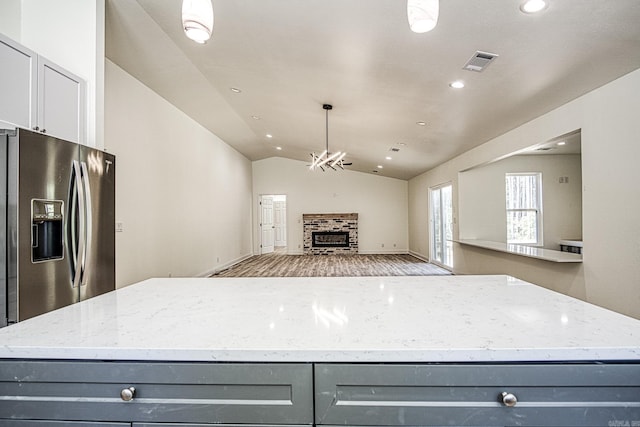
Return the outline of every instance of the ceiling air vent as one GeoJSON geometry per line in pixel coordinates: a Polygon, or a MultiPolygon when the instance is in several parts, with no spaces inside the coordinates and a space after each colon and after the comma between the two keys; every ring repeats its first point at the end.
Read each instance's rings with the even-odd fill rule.
{"type": "Polygon", "coordinates": [[[476,51],[475,53],[467,62],[462,68],[469,71],[481,72],[499,55],[495,54],[481,51],[476,51]]]}
{"type": "Polygon", "coordinates": [[[395,147],[391,147],[389,151],[395,152],[399,152],[400,150],[400,149],[395,147]]]}

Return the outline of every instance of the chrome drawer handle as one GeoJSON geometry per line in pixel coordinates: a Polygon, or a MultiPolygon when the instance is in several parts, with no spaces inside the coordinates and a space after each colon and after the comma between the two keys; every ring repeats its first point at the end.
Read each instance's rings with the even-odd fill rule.
{"type": "Polygon", "coordinates": [[[517,398],[514,394],[506,392],[502,392],[501,396],[503,404],[508,407],[515,407],[518,401],[517,398]]]}
{"type": "Polygon", "coordinates": [[[121,399],[124,401],[132,401],[134,397],[136,391],[135,387],[129,387],[121,390],[120,395],[121,399]]]}

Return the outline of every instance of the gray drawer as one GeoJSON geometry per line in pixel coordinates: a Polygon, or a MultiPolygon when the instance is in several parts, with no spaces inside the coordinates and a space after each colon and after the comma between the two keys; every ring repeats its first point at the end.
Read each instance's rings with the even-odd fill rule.
{"type": "Polygon", "coordinates": [[[123,421],[249,424],[309,424],[313,422],[312,366],[308,364],[256,364],[83,362],[0,361],[0,418],[99,421],[123,421]],[[124,402],[120,396],[121,390],[135,387],[134,399],[124,402]]]}
{"type": "MultiPolygon", "coordinates": [[[[214,427],[212,424],[198,424],[170,423],[133,423],[131,427],[214,427]]],[[[216,424],[215,427],[280,427],[281,426],[267,425],[253,425],[241,424],[243,425],[216,424]]],[[[285,427],[309,427],[304,425],[288,425],[285,427]]]]}
{"type": "Polygon", "coordinates": [[[624,421],[640,423],[640,365],[567,364],[558,365],[364,365],[322,364],[316,366],[315,420],[317,424],[365,426],[505,426],[610,426],[612,422],[624,421]],[[502,401],[502,392],[514,394],[518,401],[514,407],[506,407],[502,401]]]}
{"type": "MultiPolygon", "coordinates": [[[[0,420],[0,427],[130,427],[130,423],[99,423],[89,422],[67,421],[57,421],[35,420],[0,420]]],[[[185,427],[189,426],[181,426],[185,427]]]]}

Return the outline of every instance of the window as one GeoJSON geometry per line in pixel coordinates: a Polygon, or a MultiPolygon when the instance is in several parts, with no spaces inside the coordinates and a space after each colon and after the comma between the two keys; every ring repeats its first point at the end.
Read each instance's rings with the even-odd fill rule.
{"type": "Polygon", "coordinates": [[[542,184],[541,173],[507,173],[505,178],[506,186],[507,243],[517,244],[521,244],[542,245],[542,202],[541,204],[542,184]]]}

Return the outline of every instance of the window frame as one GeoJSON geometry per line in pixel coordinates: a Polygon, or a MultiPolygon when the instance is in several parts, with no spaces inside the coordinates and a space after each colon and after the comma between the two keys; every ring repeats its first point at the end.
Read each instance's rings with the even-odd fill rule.
{"type": "Polygon", "coordinates": [[[542,247],[544,243],[543,235],[543,181],[542,172],[507,172],[505,175],[505,222],[506,240],[507,244],[514,244],[527,246],[542,247]],[[534,176],[537,181],[537,186],[538,190],[536,195],[538,208],[509,208],[509,202],[506,189],[507,187],[507,179],[511,176],[534,176]],[[529,243],[509,241],[509,233],[508,220],[510,212],[536,212],[536,242],[529,243]]]}

